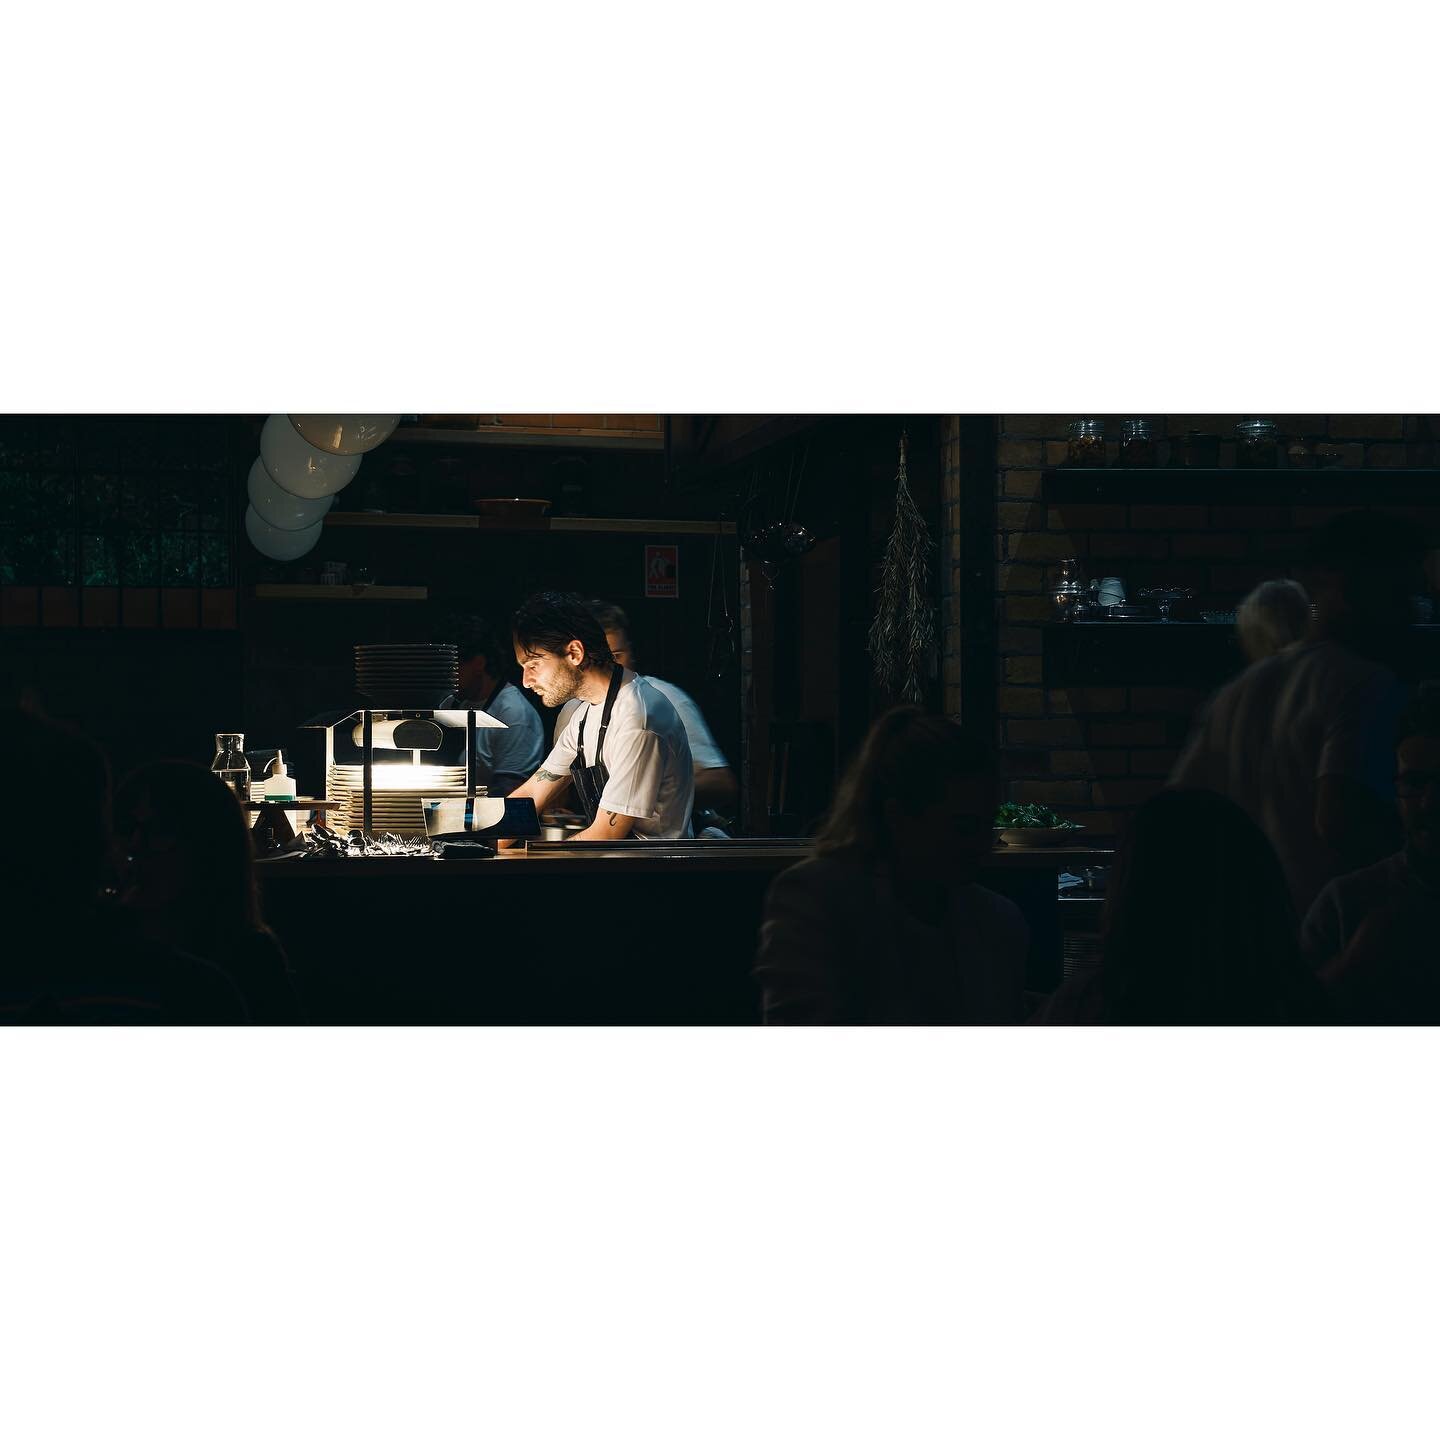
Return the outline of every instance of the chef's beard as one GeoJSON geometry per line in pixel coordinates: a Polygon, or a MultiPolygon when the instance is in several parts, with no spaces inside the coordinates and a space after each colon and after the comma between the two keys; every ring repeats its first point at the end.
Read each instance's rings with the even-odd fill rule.
{"type": "Polygon", "coordinates": [[[577,695],[579,687],[579,671],[569,674],[562,674],[544,691],[536,691],[546,708],[558,708],[577,695]]]}

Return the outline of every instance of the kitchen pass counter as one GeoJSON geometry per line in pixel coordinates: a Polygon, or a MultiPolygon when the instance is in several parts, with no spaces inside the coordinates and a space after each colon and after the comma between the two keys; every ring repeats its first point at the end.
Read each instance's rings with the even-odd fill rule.
{"type": "MultiPolygon", "coordinates": [[[[623,865],[631,872],[777,872],[808,857],[813,849],[808,839],[788,838],[767,839],[592,842],[530,841],[525,848],[505,850],[488,860],[441,860],[429,857],[386,856],[348,859],[320,860],[292,856],[259,861],[264,883],[308,876],[459,875],[538,873],[570,874],[602,863],[623,865]]],[[[1092,846],[1024,847],[996,845],[984,863],[985,871],[1072,871],[1112,863],[1113,851],[1092,846]]]]}
{"type": "MultiPolygon", "coordinates": [[[[287,949],[312,1018],[323,1023],[660,1024],[748,1024],[758,1020],[758,997],[749,975],[767,890],[776,874],[812,853],[808,841],[791,839],[678,842],[546,842],[477,862],[398,857],[336,860],[270,859],[257,863],[265,917],[287,949]]],[[[1032,928],[1031,989],[1052,989],[1061,972],[1061,933],[1056,878],[1060,871],[1107,863],[1111,852],[1083,847],[998,848],[987,859],[980,881],[1018,903],[1032,928]]]]}
{"type": "Polygon", "coordinates": [[[503,850],[491,859],[441,859],[428,857],[386,856],[323,860],[292,856],[259,861],[263,883],[312,876],[358,876],[401,875],[431,877],[450,876],[572,874],[605,864],[609,869],[622,864],[628,873],[670,873],[777,872],[807,857],[811,848],[807,840],[740,840],[581,842],[529,842],[525,848],[503,850]]]}

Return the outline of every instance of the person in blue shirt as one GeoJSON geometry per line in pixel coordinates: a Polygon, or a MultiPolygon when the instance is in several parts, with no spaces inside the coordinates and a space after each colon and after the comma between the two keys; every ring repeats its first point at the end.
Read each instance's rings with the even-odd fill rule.
{"type": "Polygon", "coordinates": [[[493,628],[481,617],[466,615],[452,617],[445,627],[444,641],[458,646],[459,688],[445,708],[476,708],[503,722],[505,729],[477,728],[475,739],[478,780],[492,797],[507,795],[536,771],[545,753],[544,727],[540,715],[521,690],[508,679],[514,662],[508,647],[498,644],[493,628]]]}

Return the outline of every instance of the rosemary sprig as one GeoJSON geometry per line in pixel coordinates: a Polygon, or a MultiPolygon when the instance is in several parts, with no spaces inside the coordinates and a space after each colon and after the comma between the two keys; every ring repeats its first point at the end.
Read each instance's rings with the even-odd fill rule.
{"type": "Polygon", "coordinates": [[[884,554],[874,619],[870,629],[868,646],[876,682],[883,691],[913,703],[923,698],[923,678],[935,641],[935,617],[930,601],[930,560],[934,547],[926,524],[909,490],[905,438],[902,434],[897,479],[895,518],[884,554]]]}

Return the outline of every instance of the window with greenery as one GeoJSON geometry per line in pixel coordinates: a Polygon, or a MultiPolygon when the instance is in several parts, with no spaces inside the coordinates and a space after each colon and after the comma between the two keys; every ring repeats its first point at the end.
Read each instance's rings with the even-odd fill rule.
{"type": "Polygon", "coordinates": [[[12,585],[227,587],[234,585],[234,498],[236,483],[232,421],[191,417],[128,419],[65,417],[0,417],[0,581],[12,585]]]}

